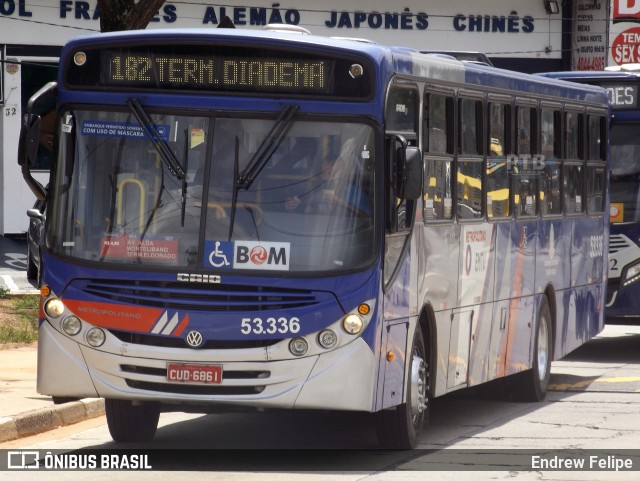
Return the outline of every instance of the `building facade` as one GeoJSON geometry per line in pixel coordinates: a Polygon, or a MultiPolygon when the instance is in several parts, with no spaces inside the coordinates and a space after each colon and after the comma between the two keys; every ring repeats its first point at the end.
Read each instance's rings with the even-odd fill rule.
{"type": "MultiPolygon", "coordinates": [[[[166,1],[148,28],[216,28],[224,17],[229,17],[237,28],[262,28],[269,23],[284,23],[302,26],[317,35],[362,38],[385,44],[402,45],[419,50],[482,51],[496,66],[529,72],[569,69],[575,60],[571,53],[583,47],[584,54],[604,55],[599,44],[591,39],[604,24],[586,6],[601,5],[604,12],[609,6],[589,0],[510,0],[506,2],[491,0],[450,0],[446,2],[407,0],[403,3],[375,0],[356,0],[348,5],[338,0],[313,1],[295,0],[279,3],[250,0],[222,4],[199,0],[166,1]],[[587,26],[590,31],[586,43],[583,35],[587,26]],[[578,23],[576,13],[583,15],[578,23]],[[578,32],[576,24],[583,25],[578,32]]],[[[56,78],[58,56],[62,45],[73,36],[99,32],[99,14],[96,0],[0,0],[0,59],[2,63],[0,96],[0,235],[19,234],[26,232],[28,222],[25,212],[36,200],[23,182],[17,162],[17,145],[22,113],[30,96],[46,82],[56,78]]],[[[43,183],[47,183],[50,158],[45,149],[35,176],[43,183]]],[[[581,65],[600,66],[599,60],[583,60],[581,65]]],[[[636,4],[633,0],[613,0],[628,3],[627,10],[636,4]]]]}

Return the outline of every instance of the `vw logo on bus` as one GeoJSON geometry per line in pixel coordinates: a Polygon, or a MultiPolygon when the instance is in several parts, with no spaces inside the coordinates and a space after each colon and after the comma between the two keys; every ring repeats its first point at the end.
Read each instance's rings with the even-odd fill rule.
{"type": "Polygon", "coordinates": [[[197,331],[191,331],[187,334],[186,338],[186,342],[189,346],[193,348],[197,348],[201,346],[203,342],[203,337],[201,333],[197,331]]]}

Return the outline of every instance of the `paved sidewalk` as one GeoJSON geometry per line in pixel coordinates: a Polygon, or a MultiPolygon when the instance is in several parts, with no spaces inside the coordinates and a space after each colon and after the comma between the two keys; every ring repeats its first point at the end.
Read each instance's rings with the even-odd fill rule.
{"type": "Polygon", "coordinates": [[[100,399],[89,399],[57,405],[53,403],[51,397],[38,394],[36,388],[37,344],[28,345],[0,345],[0,443],[36,434],[103,415],[104,411],[104,402],[100,399]]]}

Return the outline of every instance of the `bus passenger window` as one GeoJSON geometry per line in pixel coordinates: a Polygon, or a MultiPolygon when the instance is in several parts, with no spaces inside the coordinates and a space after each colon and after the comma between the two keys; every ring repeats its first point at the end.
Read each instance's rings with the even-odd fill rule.
{"type": "Polygon", "coordinates": [[[477,155],[481,154],[481,138],[480,134],[482,127],[481,123],[482,103],[476,100],[462,99],[460,102],[460,143],[459,150],[461,154],[468,154],[477,155]]]}
{"type": "Polygon", "coordinates": [[[605,157],[604,152],[604,136],[603,134],[605,122],[603,117],[590,115],[588,118],[588,160],[604,160],[605,157]]]}
{"type": "Polygon", "coordinates": [[[537,181],[538,177],[535,173],[528,173],[518,173],[513,176],[514,180],[514,185],[513,189],[514,193],[514,202],[517,216],[533,216],[537,215],[538,211],[537,195],[538,191],[537,181]]]}
{"type": "Polygon", "coordinates": [[[450,123],[453,117],[453,98],[442,95],[434,94],[427,94],[425,97],[424,114],[425,129],[424,136],[426,146],[425,150],[430,153],[445,154],[449,154],[453,153],[450,123]]]}
{"type": "Polygon", "coordinates": [[[423,216],[425,221],[434,220],[451,220],[453,215],[452,208],[451,169],[452,161],[443,159],[429,159],[426,164],[424,207],[423,216]]]}
{"type": "Polygon", "coordinates": [[[527,107],[517,107],[517,153],[519,156],[528,155],[532,153],[532,109],[527,107]]]}
{"type": "Polygon", "coordinates": [[[477,219],[482,217],[482,189],[483,163],[480,161],[458,161],[457,186],[457,192],[458,204],[457,202],[458,216],[461,219],[477,219]]]}
{"type": "Polygon", "coordinates": [[[561,170],[559,160],[545,160],[545,165],[540,177],[540,197],[541,211],[542,215],[551,215],[560,214],[562,210],[561,188],[560,175],[561,170]]]}
{"type": "Polygon", "coordinates": [[[553,215],[562,213],[559,154],[560,149],[558,132],[559,124],[559,112],[547,109],[541,110],[541,150],[544,167],[540,173],[539,185],[540,189],[539,195],[540,203],[540,207],[542,215],[553,215]]]}
{"type": "Polygon", "coordinates": [[[565,214],[575,214],[583,212],[582,192],[583,180],[583,165],[571,165],[565,164],[563,168],[563,174],[565,214]]]}
{"type": "Polygon", "coordinates": [[[565,159],[573,160],[582,159],[582,153],[580,148],[581,128],[581,123],[582,115],[574,112],[567,112],[565,119],[565,159]]]}
{"type": "Polygon", "coordinates": [[[410,132],[415,133],[419,111],[418,110],[418,91],[413,88],[395,86],[390,89],[387,101],[386,110],[386,121],[387,123],[386,130],[394,132],[410,132]]]}
{"type": "Polygon", "coordinates": [[[509,165],[506,160],[506,139],[508,105],[499,103],[491,103],[489,106],[489,137],[488,142],[489,148],[487,165],[486,170],[487,187],[486,191],[487,215],[489,218],[498,217],[506,217],[510,215],[509,165]]]}
{"type": "Polygon", "coordinates": [[[559,155],[560,147],[557,141],[558,122],[557,121],[558,117],[556,111],[545,109],[541,111],[541,130],[540,134],[541,140],[541,152],[544,157],[543,160],[556,159],[559,155]]]}
{"type": "Polygon", "coordinates": [[[510,215],[510,200],[509,177],[509,165],[504,156],[500,155],[490,156],[487,165],[486,171],[487,175],[487,214],[489,218],[498,217],[506,217],[510,215]]]}
{"type": "Polygon", "coordinates": [[[587,167],[587,210],[589,214],[600,214],[604,212],[605,195],[606,185],[606,173],[605,166],[590,166],[587,167]]]}

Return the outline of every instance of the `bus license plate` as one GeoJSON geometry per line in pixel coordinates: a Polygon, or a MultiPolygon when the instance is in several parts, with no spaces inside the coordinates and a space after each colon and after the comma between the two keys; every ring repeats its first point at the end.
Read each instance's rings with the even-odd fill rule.
{"type": "Polygon", "coordinates": [[[181,364],[171,363],[167,365],[167,379],[169,382],[188,383],[220,384],[222,381],[222,366],[218,365],[186,364],[181,364]]]}

